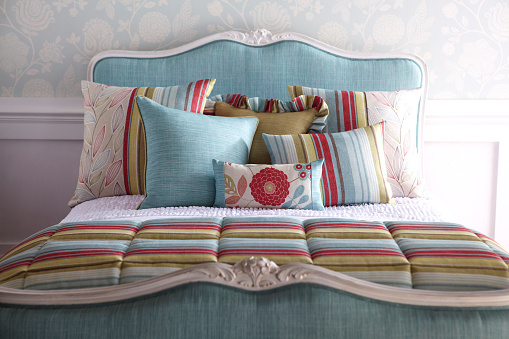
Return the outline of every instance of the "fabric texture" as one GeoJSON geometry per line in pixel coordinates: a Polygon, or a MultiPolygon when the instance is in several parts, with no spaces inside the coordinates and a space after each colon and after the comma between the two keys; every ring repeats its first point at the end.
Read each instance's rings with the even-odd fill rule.
{"type": "Polygon", "coordinates": [[[319,160],[309,163],[278,165],[242,165],[214,160],[213,164],[216,186],[215,207],[274,208],[303,209],[324,210],[321,197],[320,184],[323,160],[319,160]]]}
{"type": "Polygon", "coordinates": [[[277,218],[267,217],[250,218],[242,217],[230,217],[223,220],[221,232],[221,238],[260,238],[283,239],[297,239],[306,240],[306,234],[301,219],[290,217],[281,217],[277,218]]]}
{"type": "Polygon", "coordinates": [[[319,113],[316,109],[312,108],[306,110],[294,112],[273,113],[257,112],[247,109],[237,108],[226,103],[220,102],[215,103],[215,115],[227,117],[254,117],[258,118],[259,122],[257,129],[254,136],[249,156],[249,164],[271,164],[270,156],[262,136],[263,133],[272,134],[302,134],[307,133],[315,115],[319,113]]]}
{"type": "Polygon", "coordinates": [[[263,135],[273,163],[278,164],[314,161],[320,158],[324,160],[321,183],[324,206],[330,206],[361,203],[389,203],[392,197],[391,188],[387,181],[385,162],[383,154],[383,131],[385,123],[380,123],[375,125],[340,133],[286,135],[263,135]]]}
{"type": "MultiPolygon", "coordinates": [[[[269,44],[257,46],[224,40],[210,42],[187,52],[160,58],[107,58],[96,64],[93,71],[95,81],[117,86],[142,86],[148,82],[153,86],[165,86],[189,82],[198,79],[205,79],[214,75],[218,80],[211,95],[233,93],[240,93],[249,97],[274,98],[287,98],[287,85],[304,85],[314,88],[324,88],[363,91],[389,91],[416,88],[424,84],[426,76],[421,66],[412,59],[404,57],[390,58],[345,58],[300,41],[279,41],[275,44],[269,44]]],[[[275,28],[277,24],[270,22],[260,22],[260,26],[270,26],[275,28]]]]}
{"type": "Polygon", "coordinates": [[[304,224],[311,256],[315,264],[361,279],[377,283],[406,288],[412,288],[412,277],[409,262],[393,239],[390,233],[382,222],[372,222],[356,220],[342,220],[330,218],[324,219],[307,219],[304,224]]]}
{"type": "Polygon", "coordinates": [[[452,223],[438,223],[430,224],[417,222],[413,223],[387,222],[386,226],[413,267],[412,275],[414,288],[425,289],[457,291],[462,290],[483,290],[490,286],[497,286],[507,278],[507,265],[509,259],[506,253],[497,251],[501,248],[495,245],[496,250],[492,247],[492,243],[487,236],[480,237],[473,231],[461,225],[452,223]],[[451,279],[454,279],[454,284],[451,284],[451,279]]]}
{"type": "Polygon", "coordinates": [[[205,105],[203,114],[208,115],[215,115],[215,106],[216,102],[221,102],[226,103],[234,107],[239,108],[248,109],[247,96],[240,94],[219,94],[214,96],[208,97],[205,102],[205,105]]]}
{"type": "Polygon", "coordinates": [[[265,216],[252,217],[239,216],[235,217],[188,217],[141,220],[120,220],[61,223],[40,231],[13,248],[0,261],[0,286],[22,289],[63,289],[118,285],[162,275],[198,263],[217,262],[234,263],[250,256],[263,256],[280,264],[299,262],[313,264],[371,282],[406,288],[447,291],[476,291],[509,288],[509,254],[490,238],[457,224],[438,222],[433,223],[398,221],[363,221],[339,218],[317,218],[307,219],[291,217],[265,216]]]}
{"type": "Polygon", "coordinates": [[[308,131],[310,133],[321,133],[325,127],[327,119],[329,113],[327,104],[321,97],[313,95],[304,95],[293,98],[292,101],[284,101],[277,99],[267,99],[259,97],[254,97],[250,98],[246,95],[234,94],[218,95],[209,97],[206,101],[204,114],[215,115],[215,104],[218,102],[223,102],[237,108],[249,109],[249,110],[260,113],[276,113],[299,112],[313,108],[317,111],[308,131]]]}
{"type": "Polygon", "coordinates": [[[214,173],[211,165],[213,159],[219,159],[235,163],[243,164],[247,163],[251,143],[259,120],[253,117],[237,118],[230,118],[210,116],[195,114],[165,107],[145,97],[139,97],[137,101],[146,131],[147,149],[146,198],[139,207],[142,209],[149,208],[175,206],[213,206],[215,197],[215,182],[214,173]]]}
{"type": "Polygon", "coordinates": [[[302,95],[319,95],[326,101],[330,111],[325,131],[330,133],[346,131],[386,121],[386,130],[384,144],[384,150],[386,161],[388,180],[391,185],[394,196],[401,197],[425,197],[425,188],[417,146],[418,118],[422,90],[418,88],[409,90],[391,91],[361,92],[321,89],[297,86],[287,86],[291,97],[296,97],[302,95]]]}
{"type": "Polygon", "coordinates": [[[277,339],[287,338],[298,339],[318,338],[323,339],[335,339],[339,338],[358,339],[372,338],[383,339],[478,339],[509,338],[509,327],[506,322],[509,317],[509,306],[489,307],[438,307],[403,305],[398,303],[386,302],[315,284],[301,283],[266,291],[255,292],[209,283],[185,284],[133,300],[89,305],[64,305],[57,308],[27,305],[0,305],[0,327],[4,338],[71,338],[75,339],[108,338],[136,339],[143,338],[172,338],[185,339],[208,338],[277,339]],[[224,315],[234,315],[236,322],[224,315]]]}
{"type": "Polygon", "coordinates": [[[193,82],[185,85],[166,87],[122,87],[108,86],[94,82],[82,81],[82,90],[84,101],[84,140],[79,169],[78,182],[74,195],[69,202],[69,206],[73,207],[81,202],[102,197],[145,193],[145,173],[146,169],[145,134],[138,107],[134,103],[136,96],[145,96],[165,106],[196,113],[202,113],[206,98],[210,93],[215,83],[215,78],[193,82]]]}

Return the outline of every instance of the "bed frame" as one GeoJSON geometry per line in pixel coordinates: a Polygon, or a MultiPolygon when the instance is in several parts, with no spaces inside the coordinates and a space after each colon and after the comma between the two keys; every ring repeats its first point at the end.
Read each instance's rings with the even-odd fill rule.
{"type": "MultiPolygon", "coordinates": [[[[120,338],[161,337],[184,338],[371,338],[509,338],[509,290],[478,292],[437,292],[404,289],[375,284],[315,266],[303,264],[288,264],[280,267],[267,259],[250,257],[234,265],[217,263],[197,265],[162,276],[134,283],[109,287],[51,291],[16,290],[0,287],[0,335],[9,338],[25,337],[120,338]]],[[[228,32],[216,34],[168,51],[154,52],[108,51],[95,56],[88,66],[88,80],[118,86],[167,86],[208,78],[218,79],[212,94],[236,93],[267,98],[287,99],[286,85],[293,85],[361,91],[409,89],[419,87],[424,89],[421,102],[418,132],[418,146],[422,157],[422,135],[424,106],[428,82],[425,63],[417,56],[402,54],[364,54],[340,50],[308,37],[294,33],[272,34],[264,29],[250,32],[228,32]]]]}

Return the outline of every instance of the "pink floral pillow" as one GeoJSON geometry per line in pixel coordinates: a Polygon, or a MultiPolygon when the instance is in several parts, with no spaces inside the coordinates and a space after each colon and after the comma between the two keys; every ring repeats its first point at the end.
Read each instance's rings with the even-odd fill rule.
{"type": "Polygon", "coordinates": [[[321,196],[320,185],[323,159],[309,163],[270,165],[242,165],[213,160],[216,188],[215,207],[273,208],[324,210],[321,196]]]}

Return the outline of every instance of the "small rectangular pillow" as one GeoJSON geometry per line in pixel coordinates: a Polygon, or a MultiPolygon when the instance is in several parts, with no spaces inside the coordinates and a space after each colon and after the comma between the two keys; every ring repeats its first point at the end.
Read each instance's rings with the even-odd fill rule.
{"type": "Polygon", "coordinates": [[[215,107],[215,115],[227,117],[254,117],[258,118],[259,122],[257,129],[254,136],[249,158],[249,164],[271,164],[270,156],[262,136],[263,133],[272,134],[302,134],[307,133],[312,122],[318,112],[314,107],[303,111],[274,113],[257,112],[247,109],[237,108],[226,103],[220,102],[216,102],[215,107]]]}
{"type": "Polygon", "coordinates": [[[202,113],[206,98],[210,93],[215,83],[215,79],[206,79],[179,86],[161,87],[141,87],[137,88],[108,86],[92,82],[82,81],[82,89],[84,100],[84,141],[80,161],[78,181],[74,196],[70,200],[68,204],[71,208],[82,202],[96,198],[120,195],[145,194],[145,172],[146,168],[145,139],[145,132],[137,105],[132,104],[137,96],[145,96],[165,106],[196,113],[202,113]]]}
{"type": "Polygon", "coordinates": [[[137,102],[145,127],[147,152],[146,197],[140,206],[141,209],[158,207],[181,206],[213,206],[215,197],[215,178],[211,164],[213,159],[219,158],[236,163],[247,164],[249,151],[258,122],[256,117],[231,118],[200,115],[165,107],[145,97],[138,97],[137,102]]]}
{"type": "Polygon", "coordinates": [[[419,125],[419,110],[422,90],[420,88],[408,90],[393,91],[361,92],[321,89],[296,86],[287,86],[291,98],[303,95],[318,95],[324,98],[330,110],[325,131],[330,133],[341,132],[363,127],[386,121],[386,129],[384,147],[388,177],[394,196],[399,197],[425,197],[425,188],[417,146],[417,132],[419,125]]]}
{"type": "Polygon", "coordinates": [[[322,195],[324,206],[331,206],[361,203],[388,203],[392,197],[392,192],[386,178],[386,170],[382,148],[383,142],[383,131],[385,123],[380,123],[375,125],[340,133],[284,135],[274,135],[262,134],[268,148],[273,164],[304,163],[320,159],[324,160],[322,175],[322,195]]]}
{"type": "Polygon", "coordinates": [[[214,159],[213,163],[216,185],[215,207],[275,208],[301,209],[324,210],[321,197],[320,184],[323,160],[318,160],[308,163],[303,163],[280,165],[242,165],[220,161],[214,159]]]}

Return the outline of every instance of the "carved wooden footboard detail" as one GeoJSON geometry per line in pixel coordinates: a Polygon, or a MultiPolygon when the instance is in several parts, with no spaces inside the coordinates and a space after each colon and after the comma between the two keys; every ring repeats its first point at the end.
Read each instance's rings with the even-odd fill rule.
{"type": "Polygon", "coordinates": [[[22,290],[0,287],[0,304],[35,305],[64,305],[93,304],[117,301],[146,296],[186,284],[202,282],[224,285],[245,290],[256,291],[270,290],[293,284],[308,283],[324,286],[368,298],[389,302],[412,305],[429,306],[474,307],[509,306],[509,289],[478,292],[447,292],[407,289],[387,286],[358,279],[320,267],[308,264],[295,263],[278,266],[274,262],[262,257],[249,257],[232,265],[217,263],[200,264],[171,273],[157,277],[133,283],[106,287],[60,290],[41,291],[37,290],[22,290]]]}

